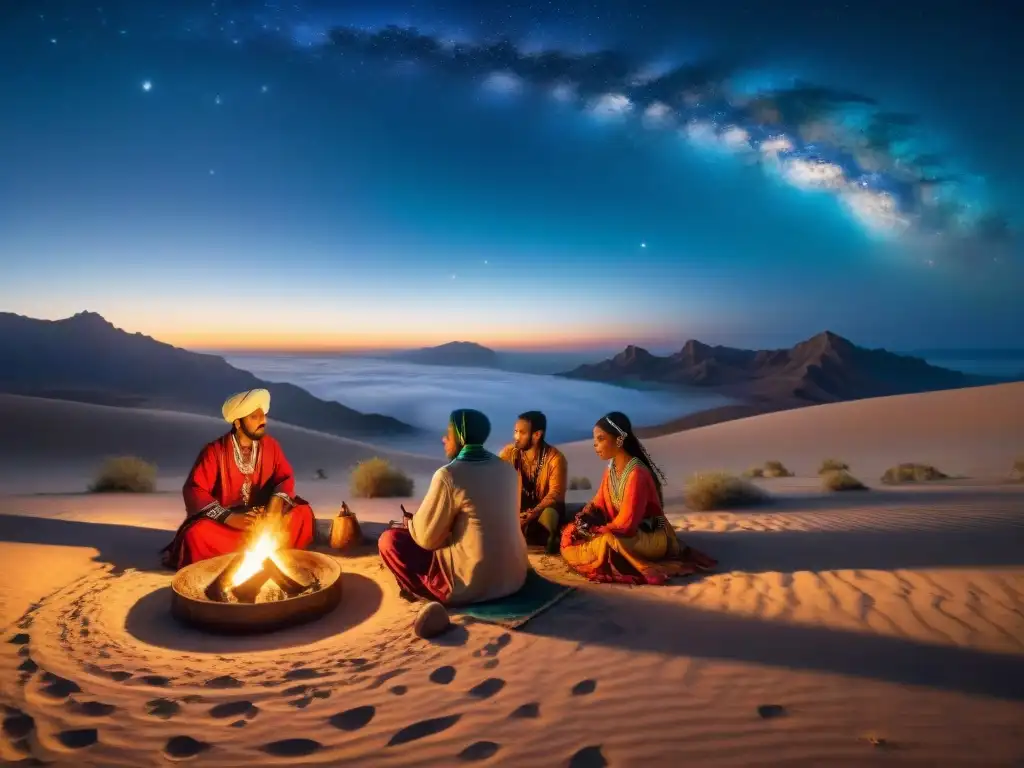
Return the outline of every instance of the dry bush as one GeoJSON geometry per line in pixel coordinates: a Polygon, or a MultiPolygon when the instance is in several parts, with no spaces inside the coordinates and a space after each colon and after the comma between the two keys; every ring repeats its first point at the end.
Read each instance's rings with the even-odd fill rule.
{"type": "Polygon", "coordinates": [[[765,475],[763,467],[759,466],[754,466],[747,470],[743,474],[744,476],[750,478],[763,478],[765,475]]]}
{"type": "Polygon", "coordinates": [[[902,463],[886,470],[881,479],[881,483],[890,484],[924,482],[947,479],[947,475],[930,465],[911,463],[902,463]]]}
{"type": "Polygon", "coordinates": [[[867,490],[867,487],[859,480],[844,469],[838,469],[825,472],[821,475],[824,490],[839,492],[840,491],[867,490]]]}
{"type": "Polygon", "coordinates": [[[834,458],[830,458],[822,461],[818,471],[818,475],[824,475],[829,472],[848,471],[850,468],[848,464],[840,460],[834,458]]]}
{"type": "Polygon", "coordinates": [[[769,478],[792,477],[793,473],[789,471],[781,461],[775,460],[765,461],[764,468],[764,477],[769,478]]]}
{"type": "Polygon", "coordinates": [[[1014,463],[1013,468],[1010,475],[1012,480],[1020,481],[1024,481],[1024,458],[1018,458],[1014,463]]]}
{"type": "Polygon", "coordinates": [[[768,493],[740,477],[724,472],[708,472],[694,475],[684,486],[684,500],[687,507],[696,511],[708,511],[757,505],[769,500],[768,493]]]}
{"type": "Polygon", "coordinates": [[[134,456],[112,457],[105,461],[89,488],[90,492],[96,493],[113,492],[144,493],[151,493],[155,491],[157,466],[134,456]]]}
{"type": "Polygon", "coordinates": [[[589,478],[582,476],[570,478],[568,489],[571,490],[588,490],[592,489],[592,484],[589,478]]]}
{"type": "Polygon", "coordinates": [[[384,498],[407,497],[413,495],[414,481],[398,468],[393,466],[388,460],[375,457],[359,463],[353,470],[350,479],[350,490],[353,496],[361,498],[384,498]]]}

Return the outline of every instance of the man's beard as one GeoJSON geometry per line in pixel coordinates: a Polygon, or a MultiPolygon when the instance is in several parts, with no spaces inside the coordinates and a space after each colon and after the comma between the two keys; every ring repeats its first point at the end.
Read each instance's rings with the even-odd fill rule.
{"type": "Polygon", "coordinates": [[[531,450],[534,446],[535,442],[532,435],[529,435],[522,440],[518,446],[519,450],[523,451],[527,451],[531,450]]]}
{"type": "Polygon", "coordinates": [[[265,425],[262,425],[254,431],[250,432],[244,424],[240,424],[241,431],[251,440],[259,442],[265,434],[265,425]]]}

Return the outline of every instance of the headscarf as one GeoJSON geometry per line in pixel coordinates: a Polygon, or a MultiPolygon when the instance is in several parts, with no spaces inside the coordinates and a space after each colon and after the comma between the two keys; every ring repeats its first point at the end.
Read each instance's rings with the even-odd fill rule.
{"type": "Polygon", "coordinates": [[[266,389],[251,389],[231,396],[224,403],[222,407],[223,418],[229,423],[245,418],[258,409],[262,409],[265,414],[270,411],[270,392],[266,389]]]}
{"type": "Polygon", "coordinates": [[[453,428],[460,447],[471,446],[482,446],[489,436],[491,431],[491,425],[487,416],[478,410],[470,409],[456,409],[450,413],[449,422],[453,428]]]}

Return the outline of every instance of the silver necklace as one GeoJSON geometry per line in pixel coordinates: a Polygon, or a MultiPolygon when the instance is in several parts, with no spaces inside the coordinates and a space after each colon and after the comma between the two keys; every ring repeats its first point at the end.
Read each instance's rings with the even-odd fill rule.
{"type": "Polygon", "coordinates": [[[248,462],[243,459],[241,448],[235,435],[232,435],[232,439],[234,459],[236,466],[245,478],[241,488],[243,504],[247,506],[249,502],[252,486],[251,476],[255,469],[257,461],[259,445],[253,441],[248,462]]]}

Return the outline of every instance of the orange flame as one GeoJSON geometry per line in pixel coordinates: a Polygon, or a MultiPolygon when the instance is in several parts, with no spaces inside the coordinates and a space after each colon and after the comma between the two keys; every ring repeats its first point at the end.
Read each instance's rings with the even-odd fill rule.
{"type": "Polygon", "coordinates": [[[265,559],[270,558],[279,568],[283,566],[275,556],[276,551],[281,548],[281,544],[285,539],[284,521],[282,517],[277,517],[273,519],[268,516],[263,516],[250,530],[248,539],[249,543],[244,553],[243,559],[232,577],[232,586],[236,586],[244,582],[259,571],[265,559]]]}

